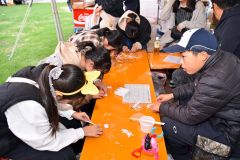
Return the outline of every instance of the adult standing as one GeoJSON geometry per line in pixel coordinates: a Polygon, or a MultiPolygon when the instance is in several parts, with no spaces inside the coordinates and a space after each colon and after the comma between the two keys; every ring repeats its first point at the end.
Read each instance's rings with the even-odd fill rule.
{"type": "Polygon", "coordinates": [[[131,10],[136,13],[139,14],[140,14],[140,4],[139,0],[125,0],[124,2],[126,9],[125,7],[125,11],[130,10],[131,10]]]}
{"type": "Polygon", "coordinates": [[[114,17],[121,17],[124,12],[123,7],[123,0],[96,0],[96,2],[100,7],[101,5],[101,9],[102,9],[107,13],[114,17]]]}
{"type": "Polygon", "coordinates": [[[219,47],[223,50],[230,52],[234,54],[239,58],[240,58],[240,30],[239,32],[240,24],[240,4],[239,0],[212,0],[213,6],[213,11],[215,18],[219,21],[215,29],[214,33],[218,41],[219,45],[219,47]]]}

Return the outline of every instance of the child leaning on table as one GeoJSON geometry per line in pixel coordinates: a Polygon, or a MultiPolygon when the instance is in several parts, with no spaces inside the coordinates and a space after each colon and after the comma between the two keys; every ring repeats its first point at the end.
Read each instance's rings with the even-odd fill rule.
{"type": "MultiPolygon", "coordinates": [[[[70,105],[84,98],[84,94],[92,94],[91,90],[87,90],[89,83],[86,79],[83,71],[79,67],[69,64],[61,66],[62,67],[44,64],[36,67],[27,67],[21,70],[8,79],[4,84],[0,85],[0,112],[1,116],[0,123],[0,156],[15,159],[24,159],[45,160],[50,159],[67,160],[71,160],[75,159],[75,155],[73,151],[77,151],[73,148],[72,144],[77,142],[86,136],[97,137],[102,134],[102,130],[98,125],[88,126],[81,128],[67,128],[59,119],[58,107],[59,102],[63,105],[70,105]]],[[[90,121],[87,115],[83,113],[77,114],[74,112],[72,117],[85,121],[90,121]]]]}
{"type": "MultiPolygon", "coordinates": [[[[39,64],[45,64],[43,63],[59,65],[66,64],[73,64],[78,66],[84,71],[92,71],[96,70],[101,72],[102,74],[106,73],[110,70],[111,66],[111,58],[108,50],[100,46],[99,47],[95,47],[93,43],[89,41],[85,42],[82,42],[77,45],[67,42],[60,42],[56,48],[54,54],[48,57],[41,61],[40,62],[39,64]]],[[[95,80],[94,84],[100,89],[99,95],[95,97],[100,98],[101,98],[106,94],[107,90],[107,89],[106,85],[102,83],[100,79],[96,80],[95,80]]]]}
{"type": "Polygon", "coordinates": [[[117,52],[121,51],[122,47],[122,43],[123,35],[119,30],[113,29],[115,30],[110,30],[109,28],[105,27],[104,28],[96,29],[81,31],[80,33],[74,34],[70,37],[68,41],[72,43],[78,44],[83,42],[90,41],[94,44],[95,47],[101,46],[110,51],[117,51],[117,52]]]}

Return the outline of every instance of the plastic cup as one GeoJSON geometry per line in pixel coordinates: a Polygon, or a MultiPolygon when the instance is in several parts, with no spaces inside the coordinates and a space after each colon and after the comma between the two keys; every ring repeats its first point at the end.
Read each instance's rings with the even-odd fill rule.
{"type": "Polygon", "coordinates": [[[141,130],[142,132],[146,133],[150,133],[152,128],[153,128],[155,121],[156,120],[152,117],[148,116],[143,116],[139,119],[141,130]]]}

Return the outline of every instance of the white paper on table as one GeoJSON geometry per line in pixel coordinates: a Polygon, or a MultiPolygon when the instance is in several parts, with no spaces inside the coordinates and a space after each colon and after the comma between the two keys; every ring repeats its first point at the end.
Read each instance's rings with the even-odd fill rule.
{"type": "Polygon", "coordinates": [[[182,57],[174,56],[170,56],[170,55],[163,59],[164,62],[170,62],[171,63],[180,64],[181,58],[182,57]]]}
{"type": "Polygon", "coordinates": [[[129,91],[129,89],[122,87],[120,87],[114,91],[115,95],[121,96],[124,97],[129,91]]]}

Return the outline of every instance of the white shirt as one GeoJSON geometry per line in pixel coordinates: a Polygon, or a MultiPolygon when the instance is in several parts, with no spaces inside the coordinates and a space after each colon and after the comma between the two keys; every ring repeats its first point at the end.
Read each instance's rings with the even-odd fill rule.
{"type": "Polygon", "coordinates": [[[58,109],[58,112],[61,117],[64,117],[70,120],[74,119],[73,118],[72,115],[77,111],[74,111],[72,105],[68,104],[58,103],[58,107],[57,105],[58,109]]]}
{"type": "Polygon", "coordinates": [[[67,129],[59,122],[59,129],[56,133],[56,137],[51,135],[51,129],[48,117],[46,112],[44,108],[38,102],[31,100],[27,100],[18,103],[14,105],[7,109],[5,113],[7,120],[8,125],[13,134],[27,144],[33,148],[39,150],[58,151],[67,146],[75,142],[84,137],[84,132],[82,128],[74,129],[67,129]]]}

